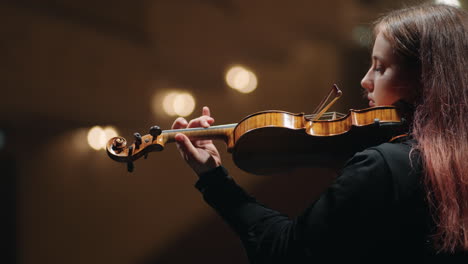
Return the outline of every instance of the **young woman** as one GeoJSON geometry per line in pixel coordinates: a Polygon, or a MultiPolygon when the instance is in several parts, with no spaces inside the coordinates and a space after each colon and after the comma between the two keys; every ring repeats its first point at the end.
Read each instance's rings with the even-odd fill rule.
{"type": "MultiPolygon", "coordinates": [[[[259,203],[236,184],[221,165],[220,155],[210,140],[191,140],[181,133],[176,136],[178,147],[182,155],[199,177],[196,187],[201,191],[205,199],[227,222],[241,238],[251,263],[293,263],[305,261],[322,260],[329,262],[341,260],[370,260],[381,262],[400,260],[459,260],[468,256],[468,119],[464,117],[468,112],[468,14],[461,9],[443,5],[425,4],[391,12],[378,20],[374,28],[374,44],[372,54],[372,65],[362,81],[362,86],[367,92],[370,106],[388,105],[402,102],[409,105],[411,125],[407,137],[367,149],[354,155],[347,163],[338,177],[325,193],[296,219],[291,219],[259,203]]],[[[204,106],[202,116],[188,122],[182,118],[176,119],[172,128],[207,127],[214,123],[208,108],[204,106]]]]}

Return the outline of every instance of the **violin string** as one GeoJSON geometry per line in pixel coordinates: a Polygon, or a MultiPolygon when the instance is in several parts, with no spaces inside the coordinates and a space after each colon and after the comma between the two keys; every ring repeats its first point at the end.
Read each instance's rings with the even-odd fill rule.
{"type": "MultiPolygon", "coordinates": [[[[321,118],[339,118],[346,116],[345,114],[337,112],[326,112],[328,113],[324,113],[321,118]]],[[[315,118],[316,114],[308,114],[303,116],[308,119],[312,119],[315,118]]]]}

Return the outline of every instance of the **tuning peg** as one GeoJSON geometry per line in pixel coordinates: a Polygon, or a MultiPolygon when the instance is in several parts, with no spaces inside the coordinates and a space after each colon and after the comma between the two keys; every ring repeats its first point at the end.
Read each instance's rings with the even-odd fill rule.
{"type": "Polygon", "coordinates": [[[159,126],[152,126],[149,131],[150,134],[154,137],[156,137],[160,135],[162,131],[159,126]]]}
{"type": "Polygon", "coordinates": [[[154,141],[156,137],[160,135],[162,132],[162,131],[159,126],[152,126],[149,131],[149,134],[151,134],[153,138],[151,139],[154,141]]]}
{"type": "Polygon", "coordinates": [[[130,158],[133,154],[133,146],[129,146],[128,149],[128,155],[130,158]]]}
{"type": "Polygon", "coordinates": [[[127,171],[129,172],[133,172],[134,168],[134,166],[133,162],[127,162],[127,171]]]}
{"type": "Polygon", "coordinates": [[[140,134],[141,133],[134,133],[135,142],[135,146],[137,150],[138,149],[142,142],[142,138],[140,134]]]}

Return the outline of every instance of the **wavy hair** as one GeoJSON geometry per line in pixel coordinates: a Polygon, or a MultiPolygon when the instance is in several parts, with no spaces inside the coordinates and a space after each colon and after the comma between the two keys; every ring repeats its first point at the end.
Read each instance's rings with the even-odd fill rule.
{"type": "Polygon", "coordinates": [[[413,149],[421,153],[424,171],[424,180],[430,211],[436,226],[433,235],[434,247],[441,252],[468,251],[468,120],[466,116],[468,112],[468,13],[463,9],[445,5],[431,4],[424,4],[390,12],[375,22],[374,33],[381,32],[391,44],[396,55],[401,58],[403,67],[412,72],[417,79],[417,85],[413,86],[411,91],[414,95],[412,102],[415,108],[411,129],[411,133],[417,142],[413,149]]]}

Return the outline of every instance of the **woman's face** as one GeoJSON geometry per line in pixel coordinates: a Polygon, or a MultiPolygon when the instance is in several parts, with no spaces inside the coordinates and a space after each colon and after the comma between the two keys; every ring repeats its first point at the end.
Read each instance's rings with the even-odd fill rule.
{"type": "Polygon", "coordinates": [[[394,54],[390,44],[381,32],[379,32],[375,41],[372,53],[372,64],[366,75],[364,77],[361,82],[362,87],[366,90],[370,108],[371,107],[385,105],[391,105],[397,101],[404,98],[404,93],[408,87],[404,72],[401,71],[399,65],[399,61],[395,54],[394,54]]]}

